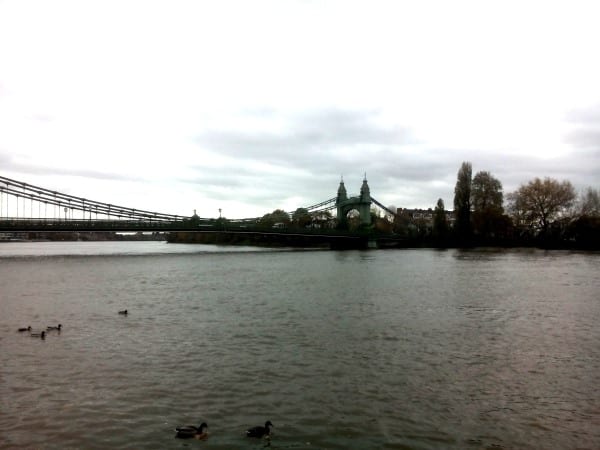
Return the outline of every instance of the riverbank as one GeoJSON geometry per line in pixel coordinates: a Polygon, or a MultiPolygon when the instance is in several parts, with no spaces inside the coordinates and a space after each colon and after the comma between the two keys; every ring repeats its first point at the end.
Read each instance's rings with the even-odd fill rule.
{"type": "Polygon", "coordinates": [[[165,241],[167,238],[167,233],[162,232],[142,233],[143,232],[131,233],[107,232],[30,232],[0,233],[0,243],[5,242],[42,242],[65,241],[165,241]]]}
{"type": "Polygon", "coordinates": [[[441,240],[428,237],[407,238],[395,235],[372,234],[356,235],[306,235],[291,233],[223,232],[192,232],[187,231],[168,233],[165,238],[168,242],[177,243],[225,245],[243,245],[265,247],[286,247],[345,249],[375,249],[430,248],[444,249],[457,248],[533,248],[596,251],[600,250],[600,242],[592,240],[583,241],[550,239],[480,239],[460,240],[449,238],[441,240]]]}

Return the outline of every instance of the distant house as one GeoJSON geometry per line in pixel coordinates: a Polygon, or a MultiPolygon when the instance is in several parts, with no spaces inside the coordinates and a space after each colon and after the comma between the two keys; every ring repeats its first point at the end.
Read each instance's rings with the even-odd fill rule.
{"type": "MultiPolygon", "coordinates": [[[[426,209],[417,209],[401,208],[397,208],[397,216],[405,218],[409,220],[409,222],[419,222],[423,223],[428,227],[433,227],[434,210],[430,208],[426,209]]],[[[453,226],[455,219],[454,212],[446,210],[445,213],[447,221],[450,226],[453,226]]]]}

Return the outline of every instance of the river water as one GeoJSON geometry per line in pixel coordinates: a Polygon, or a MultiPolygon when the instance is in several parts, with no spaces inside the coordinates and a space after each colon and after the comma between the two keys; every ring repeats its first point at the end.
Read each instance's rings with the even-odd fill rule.
{"type": "Polygon", "coordinates": [[[0,448],[249,449],[265,447],[307,449],[599,449],[600,440],[600,254],[530,250],[489,251],[429,250],[349,251],[286,251],[150,242],[68,243],[0,243],[0,448]],[[207,421],[210,435],[207,441],[174,439],[174,427],[207,421]],[[275,426],[271,442],[244,438],[244,429],[270,420],[275,426]],[[44,341],[16,331],[18,327],[30,325],[37,330],[61,323],[62,332],[50,332],[44,341]]]}

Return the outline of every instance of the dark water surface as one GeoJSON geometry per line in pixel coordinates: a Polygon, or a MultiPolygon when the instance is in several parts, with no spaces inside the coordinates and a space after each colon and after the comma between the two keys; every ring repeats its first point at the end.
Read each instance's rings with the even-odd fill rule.
{"type": "Polygon", "coordinates": [[[242,431],[270,419],[276,427],[270,448],[326,449],[599,449],[600,441],[600,255],[591,253],[508,251],[271,251],[137,242],[133,243],[0,244],[0,448],[149,448],[243,449],[264,447],[264,442],[246,440],[242,431]],[[208,421],[210,436],[206,442],[173,439],[175,426],[208,421]],[[44,341],[16,331],[27,324],[37,329],[62,323],[62,333],[51,332],[44,341]],[[126,307],[128,316],[116,314],[126,307]]]}

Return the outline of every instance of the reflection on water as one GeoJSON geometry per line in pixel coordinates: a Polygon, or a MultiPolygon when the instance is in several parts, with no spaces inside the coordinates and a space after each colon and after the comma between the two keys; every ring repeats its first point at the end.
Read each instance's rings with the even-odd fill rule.
{"type": "Polygon", "coordinates": [[[599,254],[557,252],[472,252],[416,250],[359,252],[228,252],[201,246],[181,246],[182,251],[156,252],[157,243],[143,243],[93,256],[66,243],[52,256],[25,250],[26,257],[6,256],[0,259],[0,396],[2,400],[0,447],[53,448],[262,448],[265,443],[244,438],[244,429],[270,420],[275,424],[272,448],[380,449],[471,448],[537,449],[592,448],[600,447],[600,351],[599,254]],[[210,436],[206,442],[174,440],[175,426],[200,424],[208,421],[210,436]],[[37,329],[62,322],[62,332],[52,332],[43,341],[18,332],[17,327],[31,325],[37,329]],[[127,308],[128,316],[117,314],[127,308]]]}
{"type": "Polygon", "coordinates": [[[205,253],[237,253],[273,251],[278,249],[271,249],[255,247],[241,246],[195,245],[176,243],[168,243],[164,241],[151,241],[147,242],[131,241],[79,241],[66,243],[62,242],[40,242],[30,241],[28,242],[0,242],[0,258],[9,258],[33,256],[39,257],[44,256],[81,256],[86,255],[90,256],[107,255],[119,256],[130,255],[151,255],[205,253]]]}

